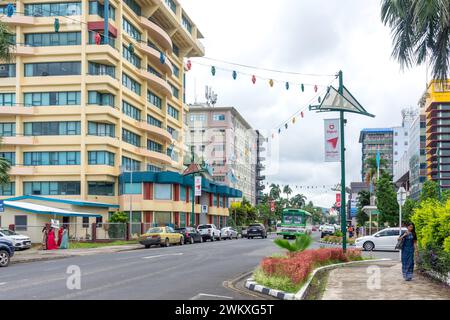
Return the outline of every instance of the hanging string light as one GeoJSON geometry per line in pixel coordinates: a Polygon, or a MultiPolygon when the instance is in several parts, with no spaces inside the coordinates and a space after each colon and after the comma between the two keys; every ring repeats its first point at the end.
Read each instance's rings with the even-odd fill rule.
{"type": "Polygon", "coordinates": [[[318,100],[319,105],[321,102],[321,97],[319,95],[318,100]]]}
{"type": "Polygon", "coordinates": [[[290,84],[289,86],[289,82],[286,82],[285,87],[286,85],[286,90],[289,90],[290,84]]]}
{"type": "Polygon", "coordinates": [[[129,52],[132,54],[134,54],[134,47],[132,43],[130,43],[128,47],[129,52]]]}
{"type": "Polygon", "coordinates": [[[8,3],[6,10],[7,14],[7,17],[12,17],[14,15],[15,9],[14,5],[12,3],[8,3]]]}
{"type": "Polygon", "coordinates": [[[255,84],[256,82],[256,77],[254,74],[252,77],[252,83],[255,84]]]}
{"type": "Polygon", "coordinates": [[[301,91],[304,92],[305,91],[305,87],[304,84],[301,84],[301,91]]]}
{"type": "Polygon", "coordinates": [[[188,60],[186,65],[187,71],[190,71],[192,67],[192,63],[191,60],[188,60]]]}
{"type": "Polygon", "coordinates": [[[212,66],[211,68],[211,72],[212,76],[215,76],[216,74],[216,70],[215,66],[212,66]]]}
{"type": "Polygon", "coordinates": [[[166,58],[164,53],[162,52],[160,52],[160,62],[161,64],[165,64],[165,62],[166,58]]]}
{"type": "Polygon", "coordinates": [[[318,88],[318,87],[316,84],[314,87],[314,90],[317,94],[318,88]]]}
{"type": "Polygon", "coordinates": [[[270,79],[269,82],[270,87],[273,87],[274,86],[274,82],[273,79],[270,79]]]}
{"type": "Polygon", "coordinates": [[[296,119],[297,118],[293,117],[292,122],[294,125],[296,123],[296,119]]]}
{"type": "Polygon", "coordinates": [[[56,33],[58,33],[60,28],[60,22],[58,18],[55,18],[54,23],[54,28],[56,33]]]}
{"type": "Polygon", "coordinates": [[[237,72],[235,71],[233,71],[232,76],[235,81],[237,78],[237,72]]]}
{"type": "Polygon", "coordinates": [[[304,118],[304,112],[302,110],[301,115],[301,117],[304,118]]]}

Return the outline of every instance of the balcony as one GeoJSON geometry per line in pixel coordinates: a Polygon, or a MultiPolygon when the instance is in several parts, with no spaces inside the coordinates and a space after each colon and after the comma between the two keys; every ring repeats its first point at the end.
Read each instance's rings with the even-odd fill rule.
{"type": "Polygon", "coordinates": [[[164,72],[165,73],[169,76],[171,76],[173,72],[173,68],[172,64],[167,57],[165,60],[165,64],[161,64],[160,57],[160,52],[157,50],[149,46],[145,43],[139,41],[138,46],[145,53],[146,53],[149,59],[149,62],[156,66],[157,66],[161,67],[164,72]]]}
{"type": "Polygon", "coordinates": [[[33,115],[34,111],[33,108],[29,107],[13,106],[0,106],[0,116],[7,115],[7,116],[12,115],[33,115]]]}
{"type": "Polygon", "coordinates": [[[171,97],[172,95],[172,91],[170,85],[164,80],[160,78],[146,70],[142,69],[141,70],[141,76],[146,80],[147,80],[151,88],[153,88],[159,93],[167,97],[171,97]]]}
{"type": "Polygon", "coordinates": [[[265,180],[266,178],[266,176],[258,176],[257,175],[256,180],[261,181],[265,180]]]}
{"type": "Polygon", "coordinates": [[[172,51],[173,45],[172,46],[172,41],[170,37],[164,30],[154,23],[148,19],[142,16],[140,18],[140,25],[149,32],[150,38],[155,39],[156,42],[164,49],[168,51],[172,51]]]}
{"type": "Polygon", "coordinates": [[[5,15],[0,16],[0,21],[12,26],[33,26],[35,23],[35,18],[31,16],[26,16],[16,13],[11,17],[3,16],[5,15]]]}
{"type": "Polygon", "coordinates": [[[30,46],[23,44],[18,44],[20,43],[16,44],[16,45],[14,54],[17,56],[24,56],[22,57],[32,56],[36,54],[36,48],[32,46],[30,46]]]}
{"type": "Polygon", "coordinates": [[[160,128],[156,126],[151,125],[144,121],[139,121],[141,122],[136,121],[136,126],[145,131],[146,131],[152,135],[164,140],[164,142],[169,143],[173,142],[172,141],[172,137],[168,131],[162,128],[160,128]]]}
{"type": "Polygon", "coordinates": [[[28,176],[33,175],[35,174],[34,169],[34,167],[30,166],[12,166],[9,172],[10,175],[13,176],[28,176]]]}
{"type": "Polygon", "coordinates": [[[87,137],[86,135],[85,143],[88,145],[108,145],[114,147],[119,148],[121,143],[120,139],[118,137],[102,136],[98,136],[88,135],[87,137]]]}
{"type": "Polygon", "coordinates": [[[9,137],[5,136],[7,137],[2,137],[2,144],[5,145],[15,145],[13,146],[22,145],[31,145],[35,144],[36,139],[32,136],[17,136],[9,137]]]}
{"type": "Polygon", "coordinates": [[[144,156],[150,160],[150,161],[163,164],[171,165],[172,163],[172,159],[168,156],[166,154],[153,151],[149,150],[145,148],[135,148],[134,152],[137,154],[144,156]]]}

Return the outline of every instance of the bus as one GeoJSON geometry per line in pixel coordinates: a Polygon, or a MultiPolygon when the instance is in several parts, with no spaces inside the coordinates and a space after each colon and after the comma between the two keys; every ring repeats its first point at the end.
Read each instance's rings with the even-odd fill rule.
{"type": "Polygon", "coordinates": [[[282,216],[281,227],[277,229],[277,236],[283,236],[284,239],[289,238],[294,238],[302,234],[310,235],[312,232],[312,216],[309,212],[299,209],[283,209],[282,216]]]}

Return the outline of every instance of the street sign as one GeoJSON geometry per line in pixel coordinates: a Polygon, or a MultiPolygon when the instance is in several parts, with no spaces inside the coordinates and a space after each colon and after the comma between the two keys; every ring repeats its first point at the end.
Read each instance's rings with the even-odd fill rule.
{"type": "Polygon", "coordinates": [[[202,205],[202,212],[200,213],[205,214],[209,213],[208,212],[208,206],[206,205],[202,205]]]}
{"type": "Polygon", "coordinates": [[[404,187],[402,187],[398,190],[397,195],[397,199],[399,206],[403,206],[406,200],[407,193],[404,187]]]}
{"type": "Polygon", "coordinates": [[[356,217],[357,213],[357,201],[356,199],[352,199],[351,202],[350,211],[350,215],[352,218],[356,217]]]}
{"type": "Polygon", "coordinates": [[[270,204],[270,210],[272,213],[275,212],[275,201],[271,201],[270,204]]]}
{"type": "Polygon", "coordinates": [[[195,179],[195,196],[201,196],[202,192],[202,177],[200,176],[196,176],[195,179]]]}
{"type": "Polygon", "coordinates": [[[325,145],[325,162],[340,162],[340,155],[341,157],[339,145],[340,139],[340,128],[339,119],[324,119],[325,145]]]}
{"type": "Polygon", "coordinates": [[[0,212],[4,212],[4,201],[2,200],[0,200],[0,212]]]}
{"type": "Polygon", "coordinates": [[[336,205],[339,209],[341,206],[341,194],[339,193],[337,194],[336,195],[336,205]]]}

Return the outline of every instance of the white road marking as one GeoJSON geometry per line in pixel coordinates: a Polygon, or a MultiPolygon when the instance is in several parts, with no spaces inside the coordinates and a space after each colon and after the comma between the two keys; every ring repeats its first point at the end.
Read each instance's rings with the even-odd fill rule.
{"type": "Polygon", "coordinates": [[[175,253],[173,254],[168,254],[158,255],[143,257],[143,259],[150,259],[162,257],[171,256],[180,256],[184,254],[182,253],[175,253]]]}
{"type": "Polygon", "coordinates": [[[0,285],[1,286],[6,284],[6,282],[1,282],[0,285]]]}
{"type": "Polygon", "coordinates": [[[231,300],[233,299],[232,297],[224,296],[209,294],[200,293],[190,299],[191,300],[197,300],[201,298],[202,297],[219,298],[223,299],[227,299],[231,300]]]}

